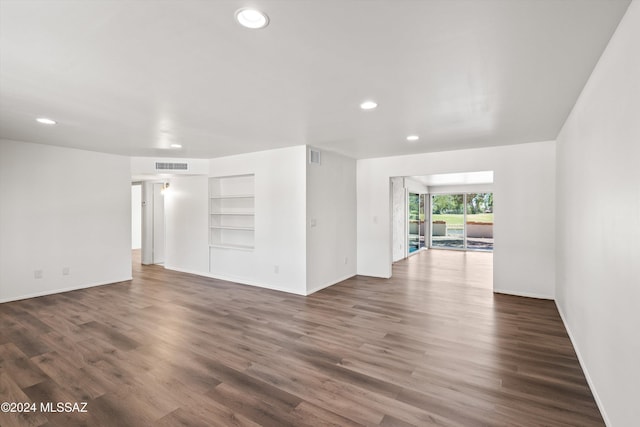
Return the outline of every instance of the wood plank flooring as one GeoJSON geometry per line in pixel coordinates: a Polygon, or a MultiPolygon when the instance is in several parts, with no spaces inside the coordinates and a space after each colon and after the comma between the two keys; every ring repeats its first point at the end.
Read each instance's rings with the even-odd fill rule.
{"type": "Polygon", "coordinates": [[[392,280],[356,277],[307,297],[302,297],[134,264],[134,277],[132,281],[15,302],[0,304],[0,402],[87,402],[87,413],[0,413],[0,426],[266,426],[550,426],[601,426],[603,422],[553,302],[491,293],[491,254],[433,250],[396,263],[392,280]]]}

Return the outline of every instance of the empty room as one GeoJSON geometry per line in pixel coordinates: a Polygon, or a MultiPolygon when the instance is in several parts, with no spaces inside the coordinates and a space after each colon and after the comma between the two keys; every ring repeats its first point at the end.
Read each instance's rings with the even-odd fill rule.
{"type": "Polygon", "coordinates": [[[640,423],[640,0],[0,0],[0,426],[599,426],[632,427],[640,423]]]}

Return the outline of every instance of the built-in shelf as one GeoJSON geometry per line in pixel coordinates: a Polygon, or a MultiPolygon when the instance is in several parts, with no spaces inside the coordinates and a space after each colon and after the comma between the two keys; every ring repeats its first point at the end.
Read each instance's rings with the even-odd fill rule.
{"type": "Polygon", "coordinates": [[[215,244],[209,245],[211,249],[212,248],[225,249],[230,249],[247,251],[251,251],[255,248],[253,246],[237,245],[229,244],[219,245],[213,245],[215,244]]]}
{"type": "Polygon", "coordinates": [[[255,235],[255,209],[254,186],[255,182],[254,175],[240,175],[236,176],[211,177],[209,181],[209,244],[211,248],[250,250],[254,249],[255,235]]]}
{"type": "Polygon", "coordinates": [[[209,214],[214,215],[238,215],[243,216],[241,215],[252,216],[256,215],[252,212],[212,212],[209,214]]]}
{"type": "Polygon", "coordinates": [[[246,198],[254,198],[253,194],[232,194],[228,195],[218,195],[210,196],[211,199],[227,199],[246,198]]]}
{"type": "Polygon", "coordinates": [[[243,230],[252,231],[256,229],[253,227],[243,227],[229,226],[225,226],[211,225],[210,228],[215,229],[237,230],[243,230]]]}

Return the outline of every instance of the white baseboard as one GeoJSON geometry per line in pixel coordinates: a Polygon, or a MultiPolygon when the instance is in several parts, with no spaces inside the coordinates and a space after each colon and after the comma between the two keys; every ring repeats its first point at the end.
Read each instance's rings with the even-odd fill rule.
{"type": "Polygon", "coordinates": [[[355,274],[351,274],[328,282],[315,287],[311,290],[304,293],[285,288],[259,282],[244,279],[244,278],[214,274],[186,269],[184,269],[177,267],[164,265],[164,268],[171,270],[220,280],[246,285],[295,294],[298,295],[306,296],[355,276],[355,274]]]}
{"type": "Polygon", "coordinates": [[[351,275],[346,275],[340,278],[327,282],[324,284],[313,287],[311,290],[307,290],[307,294],[305,295],[310,295],[321,290],[341,282],[355,276],[357,274],[349,274],[351,275]]]}
{"type": "Polygon", "coordinates": [[[164,268],[170,270],[191,274],[234,283],[258,287],[298,295],[305,296],[305,293],[292,290],[291,289],[253,281],[242,278],[208,273],[204,272],[189,270],[165,265],[164,268]]]}
{"type": "Polygon", "coordinates": [[[106,285],[118,283],[131,280],[133,279],[130,275],[129,277],[125,278],[106,281],[97,282],[89,284],[50,290],[23,295],[8,298],[4,298],[0,299],[0,303],[15,301],[38,297],[55,294],[68,292],[77,290],[106,285]]]}
{"type": "Polygon", "coordinates": [[[360,272],[356,272],[356,274],[355,275],[359,276],[375,278],[385,279],[389,279],[393,276],[391,274],[387,275],[376,275],[365,273],[360,272]]]}
{"type": "Polygon", "coordinates": [[[554,297],[552,296],[540,294],[525,292],[513,291],[509,290],[495,289],[494,287],[493,292],[496,293],[517,296],[532,298],[550,300],[554,300],[554,297]]]}
{"type": "Polygon", "coordinates": [[[563,323],[577,356],[578,360],[594,398],[602,416],[606,426],[610,426],[612,425],[608,417],[601,399],[598,394],[589,372],[575,340],[570,328],[569,327],[564,314],[559,304],[555,301],[557,309],[559,313],[563,323]]]}

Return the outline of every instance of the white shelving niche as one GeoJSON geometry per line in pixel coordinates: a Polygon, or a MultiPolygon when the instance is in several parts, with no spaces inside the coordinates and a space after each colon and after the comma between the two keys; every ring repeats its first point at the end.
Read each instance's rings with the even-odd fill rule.
{"type": "Polygon", "coordinates": [[[253,250],[255,242],[255,175],[242,175],[213,177],[209,179],[209,245],[213,248],[244,250],[253,250]]]}

